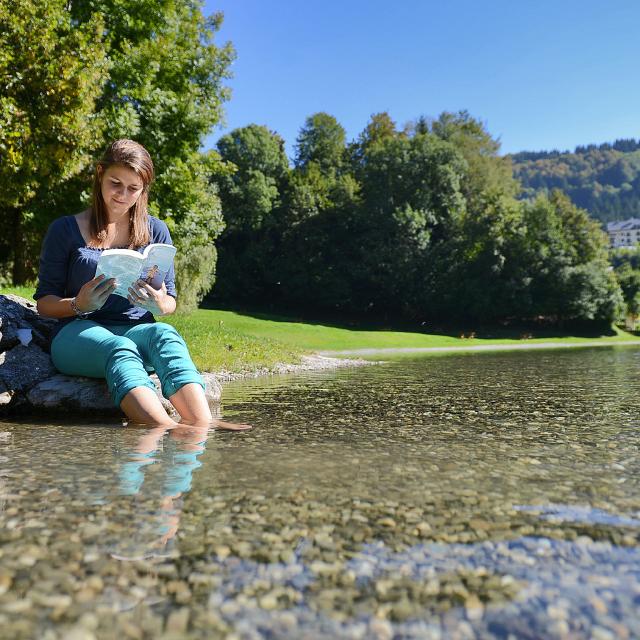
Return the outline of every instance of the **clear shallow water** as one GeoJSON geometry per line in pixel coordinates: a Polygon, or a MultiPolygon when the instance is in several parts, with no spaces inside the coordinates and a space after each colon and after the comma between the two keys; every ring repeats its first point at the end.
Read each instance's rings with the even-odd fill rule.
{"type": "Polygon", "coordinates": [[[0,627],[19,637],[147,637],[173,632],[179,637],[401,638],[640,638],[640,455],[640,349],[617,348],[454,356],[403,361],[348,370],[247,381],[225,387],[222,417],[255,425],[250,433],[126,430],[111,424],[2,424],[0,440],[0,627]]]}

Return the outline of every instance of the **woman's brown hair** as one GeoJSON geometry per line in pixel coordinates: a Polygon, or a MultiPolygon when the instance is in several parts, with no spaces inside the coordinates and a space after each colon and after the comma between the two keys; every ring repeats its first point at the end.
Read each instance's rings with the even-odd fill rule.
{"type": "Polygon", "coordinates": [[[137,248],[149,244],[150,240],[147,205],[150,186],[154,178],[154,168],[150,155],[144,147],[135,141],[127,139],[120,139],[111,143],[105,151],[102,158],[98,161],[94,175],[92,203],[90,221],[91,245],[101,246],[106,240],[107,235],[106,226],[108,220],[106,208],[102,194],[101,183],[105,170],[115,164],[121,164],[131,169],[137,173],[143,182],[143,190],[135,204],[129,211],[129,248],[137,248]]]}

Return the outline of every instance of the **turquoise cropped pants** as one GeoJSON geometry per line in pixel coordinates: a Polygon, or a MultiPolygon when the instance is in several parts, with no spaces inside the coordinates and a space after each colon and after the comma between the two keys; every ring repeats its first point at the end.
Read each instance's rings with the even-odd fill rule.
{"type": "Polygon", "coordinates": [[[124,397],[134,388],[144,386],[155,390],[155,385],[149,377],[149,371],[155,371],[160,379],[162,392],[165,398],[169,398],[187,383],[198,383],[204,388],[203,381],[191,359],[185,342],[174,327],[162,322],[133,325],[102,325],[90,320],[76,319],[63,327],[54,338],[51,347],[51,355],[54,366],[63,374],[102,378],[106,378],[108,388],[115,405],[119,406],[124,397]]]}

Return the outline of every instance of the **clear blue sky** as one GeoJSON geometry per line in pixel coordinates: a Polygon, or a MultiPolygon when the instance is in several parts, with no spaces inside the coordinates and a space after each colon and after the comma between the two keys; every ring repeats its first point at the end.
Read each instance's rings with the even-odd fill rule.
{"type": "Polygon", "coordinates": [[[485,123],[490,133],[501,140],[504,154],[521,150],[572,149],[578,144],[601,143],[623,137],[640,138],[640,0],[631,0],[385,0],[205,0],[205,14],[220,10],[226,15],[217,42],[232,41],[238,56],[232,67],[234,78],[228,82],[234,95],[226,105],[226,124],[207,138],[205,146],[210,149],[224,132],[252,123],[268,125],[285,139],[289,156],[305,117],[322,110],[335,116],[352,140],[365,126],[372,113],[386,110],[400,126],[421,115],[436,116],[441,112],[465,109],[485,123]]]}

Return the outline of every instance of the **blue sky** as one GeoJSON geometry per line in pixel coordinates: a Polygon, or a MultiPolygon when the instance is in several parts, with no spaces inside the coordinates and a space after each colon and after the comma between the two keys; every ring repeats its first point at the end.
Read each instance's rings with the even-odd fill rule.
{"type": "Polygon", "coordinates": [[[399,126],[422,115],[436,116],[443,111],[466,110],[484,122],[491,134],[501,140],[503,153],[545,149],[573,149],[577,144],[600,143],[623,137],[640,138],[640,0],[439,0],[341,0],[205,0],[205,14],[220,10],[226,15],[217,42],[232,41],[238,56],[232,67],[234,77],[228,83],[234,95],[226,105],[226,125],[207,137],[205,147],[210,149],[224,132],[252,123],[264,124],[284,137],[290,155],[305,117],[322,110],[335,116],[352,140],[364,128],[372,113],[387,110],[399,126]]]}

